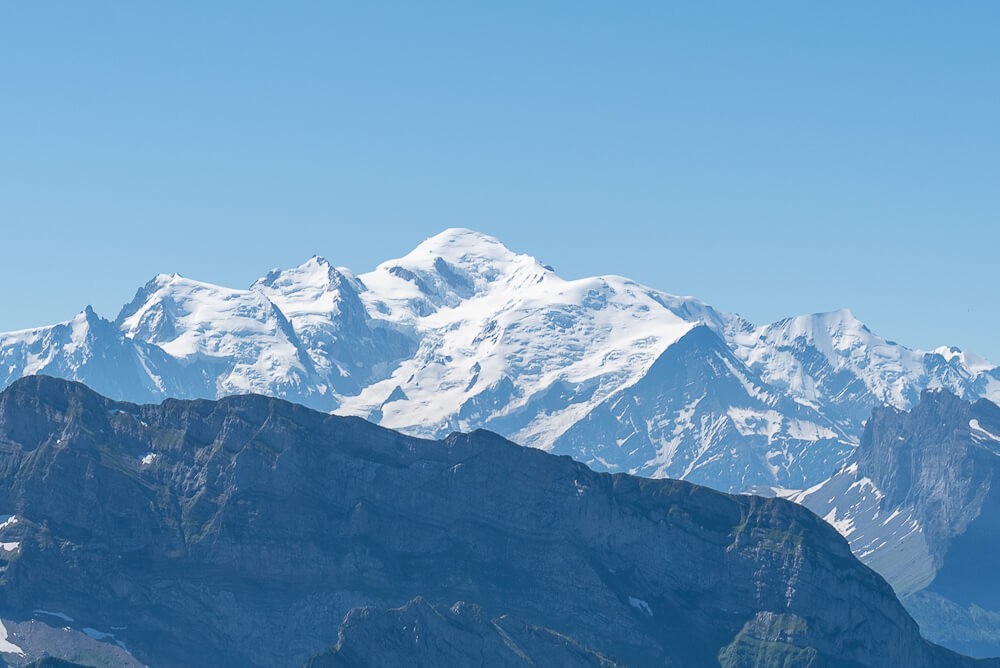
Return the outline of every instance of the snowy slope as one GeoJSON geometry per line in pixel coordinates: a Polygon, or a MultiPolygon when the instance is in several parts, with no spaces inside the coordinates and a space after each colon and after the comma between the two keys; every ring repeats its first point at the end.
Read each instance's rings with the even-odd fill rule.
{"type": "Polygon", "coordinates": [[[370,317],[359,296],[359,290],[364,287],[347,269],[334,267],[322,257],[315,256],[298,267],[287,270],[274,270],[251,286],[251,290],[259,291],[286,316],[318,374],[323,380],[325,390],[329,388],[341,395],[354,395],[368,385],[383,378],[393,365],[412,354],[417,342],[402,330],[370,317]]]}
{"type": "Polygon", "coordinates": [[[868,423],[860,445],[848,465],[827,480],[800,492],[781,490],[779,494],[809,508],[832,524],[849,542],[856,556],[888,580],[929,637],[966,653],[997,656],[1000,650],[1000,574],[995,567],[1000,535],[1000,407],[988,401],[965,402],[946,390],[926,391],[909,413],[889,407],[877,409],[868,423]]]}
{"type": "Polygon", "coordinates": [[[746,332],[738,332],[730,338],[735,352],[768,383],[810,406],[821,407],[825,414],[848,430],[859,432],[873,407],[884,404],[907,410],[915,404],[922,390],[930,388],[945,388],[963,398],[986,396],[984,377],[993,366],[975,355],[966,356],[956,349],[940,349],[930,352],[912,350],[876,335],[848,310],[790,318],[746,332]]]}
{"type": "Polygon", "coordinates": [[[826,481],[800,492],[782,491],[781,495],[805,506],[826,519],[850,541],[854,553],[886,577],[901,595],[906,595],[927,587],[942,564],[949,543],[979,516],[995,472],[1000,474],[1000,408],[985,399],[971,405],[945,390],[925,390],[915,408],[907,413],[887,406],[876,410],[850,463],[826,481]]]}
{"type": "Polygon", "coordinates": [[[134,397],[136,401],[150,401],[162,398],[166,389],[159,375],[171,375],[176,362],[156,347],[148,347],[125,340],[113,324],[101,318],[89,306],[70,320],[55,325],[0,334],[0,387],[4,387],[20,377],[36,374],[44,374],[80,380],[100,392],[118,396],[134,397]]]}
{"type": "Polygon", "coordinates": [[[909,409],[924,388],[945,387],[965,398],[1000,397],[1000,370],[979,357],[947,347],[929,353],[911,350],[875,335],[847,311],[792,318],[760,327],[694,299],[665,294],[616,275],[566,280],[533,257],[510,250],[497,239],[466,229],[449,229],[423,242],[408,254],[358,276],[317,256],[294,268],[272,270],[247,289],[231,289],[164,273],[149,281],[111,324],[88,310],[64,324],[0,335],[0,387],[28,373],[47,373],[84,381],[112,397],[151,402],[167,397],[210,397],[249,392],[270,394],[326,410],[363,417],[415,435],[442,436],[454,430],[491,429],[524,444],[571,454],[597,467],[652,475],[687,477],[731,491],[758,485],[798,487],[826,478],[847,463],[871,408],[883,404],[909,409]]]}
{"type": "Polygon", "coordinates": [[[888,501],[885,494],[870,477],[859,471],[857,462],[852,462],[826,481],[801,491],[782,490],[781,496],[807,507],[832,525],[848,540],[855,555],[889,580],[899,595],[904,596],[924,588],[933,580],[936,568],[928,539],[920,522],[918,510],[910,505],[888,501]]]}
{"type": "Polygon", "coordinates": [[[530,446],[549,447],[555,437],[610,393],[637,380],[667,347],[693,326],[663,306],[645,287],[615,275],[566,282],[530,256],[514,254],[495,239],[467,230],[449,230],[419,245],[412,253],[358,277],[368,290],[361,294],[371,312],[416,331],[421,344],[413,357],[405,361],[386,379],[345,400],[340,412],[378,417],[383,425],[426,436],[441,436],[453,431],[482,427],[494,429],[530,446]]]}
{"type": "Polygon", "coordinates": [[[131,303],[125,306],[115,322],[127,339],[156,346],[184,366],[184,377],[180,383],[193,396],[220,396],[228,394],[261,393],[292,399],[314,406],[333,408],[337,400],[316,369],[284,314],[259,290],[237,290],[191,280],[176,274],[160,274],[140,289],[131,303]]]}
{"type": "Polygon", "coordinates": [[[803,485],[818,481],[853,452],[854,442],[819,412],[771,389],[740,362],[722,340],[707,326],[698,326],[665,352],[639,381],[615,393],[580,420],[556,441],[555,452],[568,454],[595,467],[654,477],[682,478],[730,490],[744,490],[763,483],[803,485]]]}

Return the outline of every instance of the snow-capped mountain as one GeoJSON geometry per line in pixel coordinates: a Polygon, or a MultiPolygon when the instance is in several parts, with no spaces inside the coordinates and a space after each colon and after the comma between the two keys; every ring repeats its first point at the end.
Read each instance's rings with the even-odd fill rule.
{"type": "Polygon", "coordinates": [[[335,268],[324,258],[315,256],[301,266],[287,270],[275,270],[253,284],[250,290],[260,293],[286,316],[320,379],[319,384],[323,392],[331,391],[340,396],[349,396],[384,378],[398,362],[412,355],[416,348],[416,339],[382,319],[372,319],[359,295],[365,288],[346,268],[335,268]]]}
{"type": "Polygon", "coordinates": [[[966,356],[956,349],[940,349],[930,352],[912,350],[874,334],[847,309],[835,312],[790,318],[746,332],[739,332],[731,337],[735,352],[768,383],[807,405],[821,407],[825,414],[846,429],[858,433],[873,407],[884,404],[904,409],[914,406],[923,389],[945,388],[963,398],[976,398],[987,395],[987,375],[994,368],[978,356],[966,356]]]}
{"type": "Polygon", "coordinates": [[[980,657],[1000,655],[1000,575],[995,567],[1000,544],[1000,407],[988,401],[965,402],[946,390],[924,391],[919,403],[908,413],[891,407],[878,408],[868,422],[861,443],[848,464],[827,480],[801,492],[782,491],[781,495],[808,507],[841,531],[858,557],[888,580],[931,640],[980,657]]]}
{"type": "Polygon", "coordinates": [[[772,389],[739,361],[724,341],[706,326],[697,326],[664,352],[638,382],[621,389],[595,407],[556,440],[554,452],[568,454],[595,467],[635,472],[652,477],[683,478],[724,489],[743,490],[764,479],[809,480],[816,471],[833,470],[855,449],[850,436],[816,410],[772,389]]]}
{"type": "Polygon", "coordinates": [[[358,275],[316,256],[292,269],[271,271],[247,289],[231,289],[163,273],[141,288],[112,324],[89,311],[56,326],[0,335],[0,386],[36,372],[80,380],[116,398],[140,401],[256,392],[289,399],[323,410],[364,417],[417,436],[442,437],[455,430],[490,429],[523,444],[569,454],[599,468],[658,476],[688,477],[733,492],[760,485],[800,488],[822,481],[848,461],[870,409],[883,403],[907,410],[925,388],[945,387],[965,398],[1000,397],[1000,370],[981,359],[946,347],[930,353],[911,350],[876,336],[846,311],[794,318],[761,327],[692,298],[668,295],[615,275],[567,281],[532,256],[513,252],[496,239],[470,230],[450,229],[427,240],[405,256],[358,275]]]}
{"type": "Polygon", "coordinates": [[[300,342],[296,332],[281,310],[259,290],[237,290],[196,281],[174,274],[160,274],[140,289],[132,301],[122,309],[115,323],[125,339],[157,347],[184,367],[182,377],[173,382],[185,395],[207,397],[249,393],[271,394],[313,405],[326,403],[335,404],[335,399],[300,342]]]}
{"type": "Polygon", "coordinates": [[[68,321],[49,326],[0,334],[0,386],[5,387],[20,377],[37,374],[43,374],[80,380],[96,390],[117,396],[135,397],[137,401],[156,401],[179,389],[162,384],[161,377],[174,377],[181,370],[175,359],[159,348],[125,339],[113,323],[99,317],[88,305],[84,310],[68,321]]]}
{"type": "Polygon", "coordinates": [[[421,244],[413,252],[359,277],[366,290],[361,294],[370,311],[415,334],[420,343],[413,357],[402,362],[387,378],[344,400],[341,412],[369,416],[389,427],[425,436],[445,436],[451,431],[490,428],[527,445],[549,448],[558,435],[614,391],[641,378],[658,356],[695,324],[676,315],[657,300],[655,293],[627,279],[612,276],[566,281],[528,255],[516,255],[494,239],[464,230],[450,230],[421,244]]]}

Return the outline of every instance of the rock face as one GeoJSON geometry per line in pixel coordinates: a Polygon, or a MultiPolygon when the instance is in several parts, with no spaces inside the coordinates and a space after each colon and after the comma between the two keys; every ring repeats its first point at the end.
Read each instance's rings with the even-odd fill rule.
{"type": "Polygon", "coordinates": [[[477,665],[506,666],[546,665],[551,666],[589,666],[608,668],[616,665],[615,661],[581,646],[571,638],[548,629],[523,623],[506,615],[492,620],[481,607],[459,602],[449,608],[434,606],[418,598],[397,609],[360,608],[351,611],[343,622],[336,647],[306,663],[308,668],[346,667],[449,666],[477,665]]]}
{"type": "Polygon", "coordinates": [[[884,403],[906,411],[925,388],[946,388],[965,399],[1000,398],[1000,368],[954,348],[914,351],[874,334],[847,310],[796,317],[757,327],[736,314],[720,312],[694,298],[673,296],[616,275],[565,280],[536,258],[514,252],[492,237],[464,229],[449,229],[421,243],[411,252],[359,275],[316,256],[295,268],[271,271],[244,290],[223,287],[162,273],[138,290],[112,323],[87,310],[70,321],[48,327],[0,334],[0,388],[25,375],[42,373],[81,381],[113,398],[140,403],[167,398],[211,398],[251,392],[283,398],[321,410],[362,417],[413,436],[441,439],[454,431],[490,429],[520,444],[572,455],[604,471],[687,478],[726,491],[743,491],[757,485],[802,489],[825,479],[847,462],[872,408],[884,403]],[[666,384],[675,390],[670,397],[658,388],[666,384]]]}
{"type": "Polygon", "coordinates": [[[979,656],[1000,655],[1000,573],[996,568],[996,555],[1000,553],[1000,408],[988,401],[966,402],[946,391],[924,392],[919,404],[909,413],[885,406],[873,412],[853,462],[823,484],[790,496],[834,524],[848,539],[857,556],[885,576],[920,623],[927,636],[950,647],[979,656]]]}
{"type": "MultiPolygon", "coordinates": [[[[419,654],[429,662],[495,650],[504,661],[645,665],[972,666],[976,663],[925,641],[884,580],[855,559],[844,540],[817,516],[785,500],[726,495],[684,482],[595,473],[577,461],[517,446],[491,433],[456,434],[438,443],[408,437],[354,418],[332,416],[274,399],[252,396],[140,406],[109,400],[74,382],[31,376],[0,393],[0,507],[9,514],[0,530],[0,617],[23,621],[42,609],[61,625],[127,648],[142,663],[159,666],[298,666],[311,659],[349,666],[363,656],[399,657],[415,646],[414,623],[428,634],[419,654]]],[[[38,657],[4,654],[16,662],[38,657]]]]}

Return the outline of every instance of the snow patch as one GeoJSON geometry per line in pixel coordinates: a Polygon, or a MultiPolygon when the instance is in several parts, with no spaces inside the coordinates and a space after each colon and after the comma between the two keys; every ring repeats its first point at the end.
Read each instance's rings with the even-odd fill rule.
{"type": "Polygon", "coordinates": [[[71,617],[64,613],[60,612],[44,610],[40,609],[37,609],[32,612],[37,615],[45,615],[55,617],[67,622],[73,622],[74,618],[71,617]]]}
{"type": "Polygon", "coordinates": [[[110,641],[117,645],[128,652],[126,645],[121,641],[116,638],[115,634],[100,631],[90,627],[84,627],[82,630],[86,635],[95,640],[102,641],[110,641]]]}
{"type": "Polygon", "coordinates": [[[0,653],[14,654],[22,656],[24,655],[24,651],[19,647],[10,641],[8,631],[6,627],[2,621],[0,621],[0,653]]]}
{"type": "Polygon", "coordinates": [[[850,536],[855,530],[855,526],[854,519],[846,516],[838,519],[837,514],[837,507],[833,507],[827,515],[822,518],[842,535],[846,538],[850,536]]]}
{"type": "Polygon", "coordinates": [[[635,608],[650,617],[654,617],[651,609],[647,602],[641,599],[634,597],[630,596],[628,599],[629,605],[635,608]]]}
{"type": "Polygon", "coordinates": [[[1000,435],[995,434],[982,427],[977,419],[973,419],[969,421],[970,431],[978,438],[987,440],[1000,441],[1000,435]]]}

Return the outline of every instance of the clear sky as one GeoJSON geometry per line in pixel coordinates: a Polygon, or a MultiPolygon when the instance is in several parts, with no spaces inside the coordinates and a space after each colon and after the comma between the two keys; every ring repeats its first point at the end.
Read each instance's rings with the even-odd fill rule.
{"type": "Polygon", "coordinates": [[[759,3],[467,2],[64,2],[0,0],[0,331],[66,320],[88,303],[110,319],[154,273],[172,272],[240,288],[275,266],[292,266],[317,253],[360,272],[407,251],[425,237],[452,225],[479,229],[541,259],[567,278],[616,272],[672,293],[690,294],[759,322],[848,306],[877,332],[915,348],[951,344],[1000,360],[1000,2],[759,3]]]}

